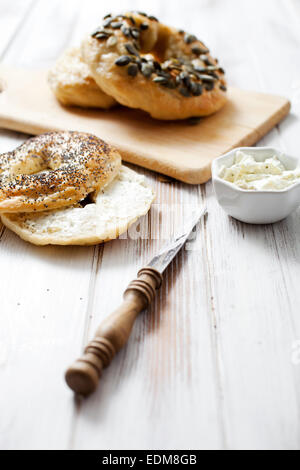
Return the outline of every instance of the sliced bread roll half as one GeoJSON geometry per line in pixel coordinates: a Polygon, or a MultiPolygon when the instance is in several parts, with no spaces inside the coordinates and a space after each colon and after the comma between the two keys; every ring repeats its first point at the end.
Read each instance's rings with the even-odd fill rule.
{"type": "Polygon", "coordinates": [[[95,202],[83,206],[78,204],[62,209],[37,213],[2,214],[1,219],[4,225],[20,236],[24,240],[37,245],[92,245],[108,241],[116,238],[123,233],[140,217],[148,212],[155,196],[153,190],[146,183],[144,177],[122,165],[119,175],[95,197],[95,202]]]}
{"type": "Polygon", "coordinates": [[[117,104],[115,100],[104,92],[96,83],[90,73],[89,67],[84,62],[79,48],[71,48],[66,51],[58,60],[54,68],[49,72],[48,79],[49,85],[59,101],[64,105],[69,106],[76,106],[88,108],[99,108],[108,109],[117,104]]]}

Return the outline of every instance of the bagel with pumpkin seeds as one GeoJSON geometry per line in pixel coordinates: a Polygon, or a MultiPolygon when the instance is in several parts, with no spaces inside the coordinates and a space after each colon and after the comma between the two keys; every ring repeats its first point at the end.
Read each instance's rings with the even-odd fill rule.
{"type": "Polygon", "coordinates": [[[0,212],[4,213],[44,211],[72,205],[82,200],[89,194],[99,190],[114,179],[118,173],[121,166],[121,158],[119,153],[112,147],[97,137],[86,133],[65,131],[44,134],[30,139],[13,151],[0,155],[0,212]]]}
{"type": "Polygon", "coordinates": [[[113,98],[102,91],[96,83],[91,75],[89,68],[84,62],[82,58],[80,48],[71,48],[66,51],[58,60],[53,69],[49,72],[48,79],[49,84],[57,99],[65,106],[77,106],[87,108],[97,108],[108,109],[117,104],[113,98]]]}
{"type": "Polygon", "coordinates": [[[82,42],[82,59],[89,65],[92,76],[103,91],[112,96],[120,103],[129,107],[142,109],[150,114],[153,118],[168,120],[184,119],[195,116],[207,116],[217,111],[223,107],[227,99],[224,70],[218,65],[218,61],[211,56],[205,45],[194,36],[160,23],[155,17],[135,12],[117,16],[107,15],[104,19],[102,26],[82,42]]]}

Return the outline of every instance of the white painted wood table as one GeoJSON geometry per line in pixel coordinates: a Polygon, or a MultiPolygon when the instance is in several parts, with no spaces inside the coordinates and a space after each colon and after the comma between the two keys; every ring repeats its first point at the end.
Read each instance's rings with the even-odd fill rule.
{"type": "MultiPolygon", "coordinates": [[[[282,223],[271,226],[247,226],[228,218],[215,201],[211,183],[201,186],[187,186],[138,168],[157,190],[157,205],[152,211],[152,240],[117,240],[100,247],[38,248],[27,244],[2,227],[0,233],[1,282],[0,343],[0,446],[4,449],[264,449],[300,449],[300,279],[299,210],[282,223]],[[189,204],[199,205],[206,201],[210,215],[200,226],[197,239],[188,250],[182,252],[168,271],[164,287],[150,311],[139,317],[128,345],[105,372],[97,392],[84,403],[76,404],[63,379],[63,371],[79,353],[101,319],[120,303],[122,292],[138,270],[162,244],[162,230],[167,237],[188,213],[189,204]],[[161,221],[159,213],[162,204],[178,204],[176,211],[161,221]]],[[[194,32],[206,41],[225,66],[231,84],[244,88],[281,94],[292,99],[293,113],[262,141],[261,145],[272,145],[292,154],[299,155],[300,115],[300,8],[298,0],[250,0],[120,1],[110,0],[109,7],[113,12],[125,7],[150,11],[162,20],[194,32]]],[[[94,27],[106,11],[105,2],[89,0],[0,0],[0,54],[3,62],[25,67],[48,67],[68,44],[77,44],[85,32],[94,27]]],[[[0,130],[0,151],[11,149],[24,140],[26,136],[0,130]]]]}

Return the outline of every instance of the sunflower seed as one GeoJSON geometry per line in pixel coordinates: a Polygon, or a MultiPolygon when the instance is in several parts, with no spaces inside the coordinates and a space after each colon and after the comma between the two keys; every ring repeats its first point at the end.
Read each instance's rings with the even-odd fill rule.
{"type": "Polygon", "coordinates": [[[135,77],[137,75],[138,71],[138,65],[136,64],[130,64],[127,69],[128,75],[133,76],[131,77],[135,77]]]}
{"type": "Polygon", "coordinates": [[[117,43],[118,42],[116,37],[114,36],[110,36],[112,37],[109,37],[106,43],[108,47],[112,47],[116,45],[117,43]]]}
{"type": "Polygon", "coordinates": [[[218,71],[222,74],[225,74],[225,70],[221,67],[219,69],[218,67],[218,71]]]}
{"type": "Polygon", "coordinates": [[[160,21],[154,16],[150,16],[148,17],[149,19],[150,20],[158,22],[160,21]]]}
{"type": "Polygon", "coordinates": [[[136,56],[139,57],[139,55],[136,49],[133,45],[134,44],[128,43],[127,44],[126,42],[125,47],[128,53],[136,56]]]}
{"type": "Polygon", "coordinates": [[[115,62],[116,65],[120,66],[124,66],[128,65],[131,61],[131,58],[130,57],[126,55],[123,55],[119,57],[115,62]]]}
{"type": "Polygon", "coordinates": [[[129,19],[134,26],[136,23],[133,17],[131,16],[130,15],[129,19]]]}
{"type": "Polygon", "coordinates": [[[191,96],[189,90],[187,88],[181,87],[182,88],[178,88],[180,89],[178,90],[181,95],[185,97],[189,97],[191,96]]]}
{"type": "Polygon", "coordinates": [[[136,12],[139,14],[139,15],[147,17],[148,15],[146,13],[139,11],[136,12]]]}
{"type": "Polygon", "coordinates": [[[110,13],[108,14],[105,16],[104,16],[103,20],[104,20],[112,16],[112,14],[110,13]]]}
{"type": "Polygon", "coordinates": [[[161,70],[161,66],[159,62],[157,61],[153,61],[153,64],[156,70],[161,70]]]}
{"type": "Polygon", "coordinates": [[[147,30],[149,27],[150,26],[146,23],[141,23],[140,28],[142,31],[147,30]]]}
{"type": "Polygon", "coordinates": [[[185,31],[184,30],[180,30],[177,32],[181,35],[185,33],[185,31]]]}
{"type": "Polygon", "coordinates": [[[220,87],[221,90],[225,92],[227,91],[227,87],[225,85],[221,84],[220,87]]]}

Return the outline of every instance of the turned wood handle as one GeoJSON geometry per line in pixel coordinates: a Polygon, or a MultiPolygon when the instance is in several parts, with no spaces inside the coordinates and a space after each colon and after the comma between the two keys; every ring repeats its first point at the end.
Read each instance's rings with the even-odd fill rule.
{"type": "Polygon", "coordinates": [[[65,378],[68,385],[75,393],[85,396],[89,395],[96,389],[102,373],[102,369],[108,366],[117,352],[127,343],[134,323],[137,316],[142,311],[151,303],[155,296],[156,290],[160,288],[162,281],[162,275],[154,269],[150,268],[145,268],[138,272],[138,278],[130,283],[124,294],[124,300],[120,307],[100,324],[93,339],[86,348],[83,356],[74,363],[66,372],[65,378]]]}

